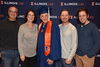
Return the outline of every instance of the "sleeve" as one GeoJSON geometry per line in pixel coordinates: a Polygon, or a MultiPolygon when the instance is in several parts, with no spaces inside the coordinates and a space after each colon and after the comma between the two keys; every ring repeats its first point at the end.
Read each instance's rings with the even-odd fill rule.
{"type": "MultiPolygon", "coordinates": [[[[1,47],[1,22],[0,22],[0,47],[1,47]]],[[[1,20],[0,20],[1,21],[1,20]]]]}
{"type": "Polygon", "coordinates": [[[20,55],[20,56],[24,56],[24,47],[23,38],[24,40],[23,35],[24,35],[22,26],[20,26],[18,34],[18,48],[20,55]]]}
{"type": "Polygon", "coordinates": [[[68,58],[72,60],[76,52],[77,47],[78,43],[78,40],[77,31],[75,27],[72,31],[71,40],[72,41],[71,44],[71,48],[70,53],[68,57],[68,58]]]}
{"type": "Polygon", "coordinates": [[[52,32],[51,37],[51,51],[49,57],[49,59],[55,60],[59,60],[61,57],[61,49],[60,36],[60,30],[57,24],[55,23],[56,24],[53,23],[52,27],[52,31],[51,34],[52,32]]]}
{"type": "MultiPolygon", "coordinates": [[[[37,42],[38,36],[38,25],[36,23],[36,42],[37,43],[37,42]]],[[[36,44],[36,47],[35,45],[37,51],[37,45],[38,44],[36,44]]]]}
{"type": "Polygon", "coordinates": [[[93,41],[94,45],[92,49],[91,49],[87,55],[88,57],[92,57],[95,56],[98,51],[99,51],[100,47],[100,36],[99,29],[95,26],[97,25],[93,25],[92,30],[93,41]]]}
{"type": "MultiPolygon", "coordinates": [[[[36,23],[36,36],[38,39],[38,25],[36,23]]],[[[37,40],[37,39],[36,38],[36,40],[37,40]]]]}

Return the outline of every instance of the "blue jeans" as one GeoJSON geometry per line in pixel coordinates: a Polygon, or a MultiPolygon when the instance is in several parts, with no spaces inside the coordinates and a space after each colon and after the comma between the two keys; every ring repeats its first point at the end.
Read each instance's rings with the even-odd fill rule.
{"type": "Polygon", "coordinates": [[[1,55],[3,67],[18,67],[19,61],[19,55],[18,50],[1,50],[1,55]]]}
{"type": "Polygon", "coordinates": [[[62,60],[59,60],[55,62],[56,64],[56,66],[54,67],[73,67],[73,60],[71,64],[67,64],[65,63],[65,59],[60,59],[62,60]]]}

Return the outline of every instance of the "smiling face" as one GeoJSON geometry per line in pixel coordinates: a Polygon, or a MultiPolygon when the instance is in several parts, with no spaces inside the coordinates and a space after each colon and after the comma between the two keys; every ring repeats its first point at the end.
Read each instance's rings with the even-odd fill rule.
{"type": "Polygon", "coordinates": [[[67,11],[62,11],[60,17],[61,21],[64,23],[69,21],[70,17],[69,12],[67,11]]]}
{"type": "Polygon", "coordinates": [[[32,22],[34,21],[35,17],[35,16],[34,12],[30,11],[29,11],[26,18],[27,18],[27,21],[32,22]]]}
{"type": "Polygon", "coordinates": [[[9,20],[16,20],[16,18],[18,14],[18,9],[15,7],[10,7],[8,10],[8,16],[9,20]]]}
{"type": "Polygon", "coordinates": [[[40,20],[41,18],[42,22],[47,23],[48,21],[48,13],[44,13],[40,15],[40,20]]]}
{"type": "Polygon", "coordinates": [[[78,15],[79,17],[79,21],[84,24],[84,22],[85,24],[87,20],[88,22],[89,15],[84,11],[80,11],[78,15]]]}

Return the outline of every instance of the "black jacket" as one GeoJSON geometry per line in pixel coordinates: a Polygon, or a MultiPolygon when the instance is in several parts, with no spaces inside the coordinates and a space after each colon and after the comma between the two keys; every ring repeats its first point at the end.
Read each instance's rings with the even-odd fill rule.
{"type": "Polygon", "coordinates": [[[5,49],[3,50],[8,49],[18,49],[18,31],[20,23],[19,25],[18,21],[11,21],[7,19],[6,20],[0,21],[0,49],[5,49]]]}

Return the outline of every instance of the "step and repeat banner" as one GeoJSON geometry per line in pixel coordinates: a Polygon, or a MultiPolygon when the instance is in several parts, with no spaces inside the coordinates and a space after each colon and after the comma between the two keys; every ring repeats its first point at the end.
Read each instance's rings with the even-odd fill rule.
{"type": "MultiPolygon", "coordinates": [[[[82,8],[87,8],[89,10],[90,14],[90,20],[97,25],[100,30],[100,0],[0,0],[0,20],[2,20],[6,18],[7,16],[7,11],[9,6],[13,5],[17,6],[17,7],[19,10],[18,18],[20,22],[21,21],[23,24],[24,22],[24,16],[26,12],[28,9],[32,9],[36,11],[37,15],[37,21],[36,23],[39,23],[40,21],[38,18],[39,18],[38,15],[38,11],[37,11],[40,6],[48,6],[50,10],[51,16],[50,16],[54,23],[55,22],[59,23],[59,14],[62,9],[66,9],[70,10],[71,14],[71,20],[70,20],[72,24],[77,25],[76,17],[76,13],[77,9],[82,8]]],[[[97,55],[96,65],[99,66],[100,66],[100,50],[97,55]]]]}
{"type": "MultiPolygon", "coordinates": [[[[97,0],[0,0],[0,20],[1,20],[7,17],[7,10],[9,6],[14,5],[18,7],[19,11],[18,19],[19,18],[23,23],[23,19],[25,14],[28,8],[29,9],[33,9],[38,13],[37,9],[41,6],[45,6],[44,5],[49,7],[50,9],[51,15],[51,19],[55,21],[53,22],[59,22],[59,16],[60,10],[65,9],[67,9],[71,11],[71,22],[74,24],[76,24],[76,15],[75,17],[77,9],[80,8],[84,7],[88,9],[90,13],[90,17],[91,21],[93,21],[98,27],[100,30],[100,18],[99,20],[100,16],[100,0],[95,1],[97,0]]],[[[39,19],[37,22],[38,24],[39,19]]]]}

